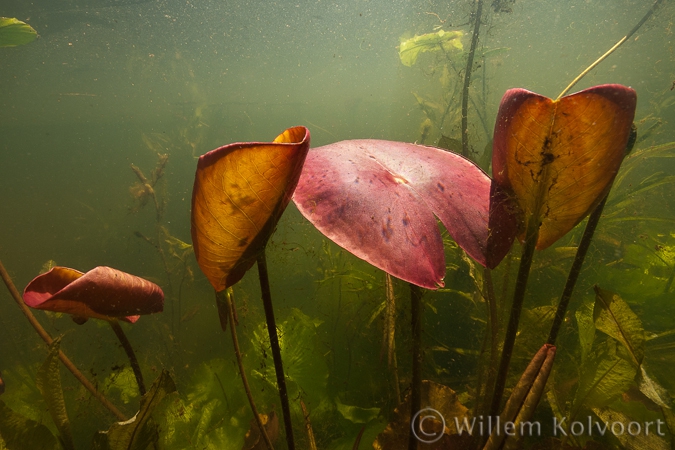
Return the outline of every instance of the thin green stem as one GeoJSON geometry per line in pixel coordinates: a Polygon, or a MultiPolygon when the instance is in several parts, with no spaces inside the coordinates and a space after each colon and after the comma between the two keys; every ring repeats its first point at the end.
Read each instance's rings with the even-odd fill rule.
{"type": "Polygon", "coordinates": [[[145,395],[146,391],[140,366],[130,342],[127,337],[117,319],[112,318],[107,320],[121,344],[129,360],[136,379],[141,396],[145,395]]]}
{"type": "MultiPolygon", "coordinates": [[[[10,276],[1,261],[0,263],[0,275],[11,295],[21,310],[38,334],[45,342],[48,346],[52,344],[53,339],[42,326],[25,303],[15,286],[10,276]]],[[[121,412],[111,403],[107,399],[79,370],[65,354],[61,349],[59,352],[59,358],[64,365],[82,385],[114,415],[121,421],[126,421],[127,417],[121,412]]]]}
{"type": "Polygon", "coordinates": [[[494,388],[490,410],[490,416],[494,417],[498,415],[500,408],[516,337],[531,265],[535,248],[539,233],[539,228],[540,224],[530,219],[528,224],[525,241],[522,253],[509,320],[504,341],[501,358],[494,388]]]}
{"type": "Polygon", "coordinates": [[[469,157],[468,131],[468,112],[469,90],[475,52],[477,46],[482,12],[483,0],[476,0],[477,5],[473,32],[470,50],[468,55],[466,69],[465,69],[463,90],[462,99],[461,125],[462,143],[462,155],[465,157],[469,157]]]}
{"type": "MultiPolygon", "coordinates": [[[[409,283],[410,288],[411,300],[412,348],[412,378],[410,399],[411,412],[410,417],[414,417],[420,411],[421,403],[422,367],[423,357],[421,340],[422,330],[422,290],[419,286],[409,283]]],[[[418,440],[414,433],[409,432],[408,450],[417,450],[418,440]]]]}
{"type": "Polygon", "coordinates": [[[289,450],[295,449],[289,402],[282,362],[280,349],[270,290],[269,279],[265,255],[264,251],[260,253],[257,259],[258,270],[267,326],[275,369],[284,420],[286,434],[286,438],[289,450]]]}
{"type": "Polygon", "coordinates": [[[604,54],[588,67],[579,75],[561,92],[556,101],[566,94],[570,89],[588,73],[598,65],[634,34],[652,15],[663,0],[657,0],[639,22],[629,32],[629,33],[622,38],[604,54]]]}
{"type": "MultiPolygon", "coordinates": [[[[243,384],[251,409],[264,441],[269,450],[273,450],[273,446],[261,418],[254,401],[250,387],[247,378],[237,337],[234,305],[232,301],[232,296],[231,287],[226,291],[216,292],[217,301],[225,303],[228,312],[227,314],[230,327],[232,340],[236,358],[243,384]]],[[[225,392],[223,389],[223,394],[226,400],[225,392]]]]}

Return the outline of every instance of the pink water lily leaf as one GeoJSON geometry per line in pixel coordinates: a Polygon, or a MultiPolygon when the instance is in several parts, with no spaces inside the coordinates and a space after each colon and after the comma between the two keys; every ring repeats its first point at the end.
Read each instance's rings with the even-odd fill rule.
{"type": "Polygon", "coordinates": [[[443,286],[445,271],[444,248],[435,215],[439,218],[455,241],[473,258],[484,266],[495,267],[508,251],[515,232],[515,223],[506,212],[499,228],[489,232],[488,219],[491,197],[491,183],[489,177],[473,163],[457,154],[426,146],[381,140],[348,140],[310,150],[294,196],[294,201],[302,214],[330,239],[350,252],[394,276],[431,290],[443,286]]]}
{"type": "Polygon", "coordinates": [[[99,266],[85,273],[66,267],[56,267],[32,280],[26,287],[23,294],[24,301],[29,307],[56,312],[71,314],[75,319],[84,321],[88,318],[97,318],[101,319],[116,318],[135,323],[141,315],[163,311],[164,295],[159,286],[142,278],[109,267],[99,266]]]}

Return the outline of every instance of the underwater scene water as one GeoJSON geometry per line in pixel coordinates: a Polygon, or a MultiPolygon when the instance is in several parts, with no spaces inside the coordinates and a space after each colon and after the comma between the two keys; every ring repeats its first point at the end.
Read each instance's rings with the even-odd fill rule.
{"type": "Polygon", "coordinates": [[[0,258],[7,288],[0,289],[0,449],[284,449],[674,448],[675,416],[675,6],[667,0],[5,0],[0,4],[0,16],[27,23],[39,36],[27,44],[3,47],[9,22],[0,22],[0,258]],[[379,205],[402,213],[404,225],[379,223],[366,207],[358,216],[339,209],[323,216],[314,207],[320,196],[311,182],[342,190],[337,169],[370,170],[392,190],[412,185],[420,154],[432,162],[421,174],[475,182],[475,187],[444,193],[447,186],[435,179],[412,187],[411,196],[446,195],[453,212],[432,211],[444,224],[438,224],[440,253],[431,258],[437,219],[421,235],[405,235],[411,254],[439,263],[442,271],[429,283],[415,282],[426,269],[396,246],[379,256],[391,236],[400,236],[415,203],[367,190],[357,205],[379,205]],[[215,226],[226,240],[228,215],[208,206],[203,216],[192,210],[195,178],[202,180],[196,197],[225,205],[230,200],[246,219],[254,222],[236,197],[256,190],[254,180],[266,179],[272,191],[289,195],[298,183],[295,202],[280,198],[262,208],[255,234],[235,245],[241,277],[213,294],[221,260],[206,245],[222,248],[216,238],[193,229],[215,226]],[[209,151],[236,142],[280,142],[263,148],[300,152],[286,181],[270,182],[262,159],[233,191],[215,189],[198,159],[209,151]],[[139,290],[121,297],[136,299],[156,295],[149,310],[99,313],[71,304],[78,299],[101,301],[125,280],[139,290]],[[523,91],[512,91],[501,110],[502,97],[513,87],[555,99],[581,72],[634,29],[627,40],[565,94],[610,84],[553,102],[523,91]],[[560,299],[580,248],[590,242],[557,332],[550,336],[560,299]],[[262,297],[267,298],[255,261],[266,259],[275,325],[270,327],[262,297]],[[567,115],[614,126],[603,134],[577,138],[584,133],[567,115]],[[243,371],[265,433],[255,420],[233,346],[233,310],[243,371]],[[329,164],[315,159],[322,151],[308,150],[304,126],[310,131],[312,149],[344,141],[329,164]],[[498,155],[534,143],[536,163],[498,155]],[[73,287],[49,311],[32,307],[54,291],[73,287]],[[442,153],[402,144],[395,152],[368,138],[441,147],[442,153]],[[59,362],[59,349],[90,384],[89,389],[59,362]],[[282,357],[286,395],[280,395],[274,358],[282,357]],[[559,129],[536,120],[537,114],[558,114],[559,129]],[[547,232],[567,220],[570,226],[542,244],[547,232]],[[571,187],[553,200],[555,187],[568,180],[571,187]],[[595,232],[584,239],[587,222],[599,218],[595,232]],[[32,315],[47,334],[40,337],[26,315],[32,315]],[[137,311],[145,313],[134,324],[121,319],[137,311]],[[352,243],[326,236],[358,234],[352,243]],[[102,265],[122,272],[89,272],[102,265]],[[589,165],[576,152],[588,147],[589,165]],[[462,222],[473,210],[483,219],[462,222]],[[369,229],[383,243],[363,238],[369,229]],[[477,165],[445,152],[463,153],[477,165]],[[137,359],[136,368],[127,355],[130,346],[137,359]],[[164,296],[163,312],[154,285],[164,296]]]}

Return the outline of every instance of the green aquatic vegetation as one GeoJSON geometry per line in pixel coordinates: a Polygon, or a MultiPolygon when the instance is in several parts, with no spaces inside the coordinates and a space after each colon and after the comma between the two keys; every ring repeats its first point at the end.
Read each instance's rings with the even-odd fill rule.
{"type": "Polygon", "coordinates": [[[37,373],[36,384],[44,398],[49,412],[58,431],[58,437],[59,441],[65,450],[74,450],[74,445],[69,418],[67,412],[61,383],[60,366],[58,355],[60,347],[60,338],[55,340],[50,346],[47,358],[40,368],[37,373]]]}
{"type": "Polygon", "coordinates": [[[399,57],[402,63],[409,67],[413,66],[416,62],[419,54],[423,52],[434,52],[455,53],[463,51],[463,46],[461,39],[464,33],[458,30],[454,31],[446,31],[442,29],[434,33],[429,33],[421,35],[417,35],[412,38],[407,39],[401,38],[399,49],[399,57]]]}
{"type": "Polygon", "coordinates": [[[5,47],[13,47],[26,44],[31,42],[37,38],[37,32],[29,25],[19,20],[12,18],[0,17],[0,48],[5,47]]]}

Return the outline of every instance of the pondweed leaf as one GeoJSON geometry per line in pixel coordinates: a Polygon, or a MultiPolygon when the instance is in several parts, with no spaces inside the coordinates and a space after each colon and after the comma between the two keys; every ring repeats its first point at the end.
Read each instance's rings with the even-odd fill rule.
{"type": "Polygon", "coordinates": [[[645,335],[641,320],[637,316],[620,296],[610,291],[602,289],[596,285],[594,288],[596,295],[596,299],[593,316],[596,329],[608,335],[624,345],[631,356],[636,367],[640,366],[643,360],[645,335]]]}

